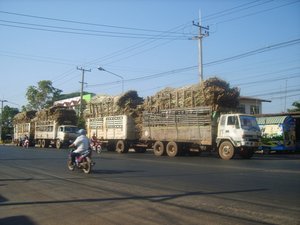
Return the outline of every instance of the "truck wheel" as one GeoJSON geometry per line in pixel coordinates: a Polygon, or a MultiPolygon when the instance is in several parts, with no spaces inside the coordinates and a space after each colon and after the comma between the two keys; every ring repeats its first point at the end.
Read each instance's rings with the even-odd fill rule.
{"type": "Polygon", "coordinates": [[[179,151],[178,148],[178,144],[175,142],[172,141],[168,143],[166,147],[166,151],[168,156],[173,157],[177,156],[179,151]]]}
{"type": "Polygon", "coordinates": [[[41,146],[42,148],[46,148],[47,146],[46,140],[44,138],[41,142],[41,146]]]}
{"type": "Polygon", "coordinates": [[[62,147],[62,142],[59,140],[57,140],[56,143],[56,148],[59,149],[62,147]]]}
{"type": "Polygon", "coordinates": [[[219,147],[218,152],[220,157],[225,160],[229,160],[233,158],[235,153],[235,151],[234,147],[231,143],[230,141],[224,141],[224,143],[223,141],[219,147]]]}
{"type": "Polygon", "coordinates": [[[165,150],[163,142],[159,141],[156,141],[153,147],[154,154],[157,156],[161,156],[165,154],[165,150]]]}
{"type": "Polygon", "coordinates": [[[38,147],[41,148],[42,148],[42,141],[40,140],[38,140],[38,147]]]}
{"type": "Polygon", "coordinates": [[[126,141],[120,140],[119,140],[116,145],[116,151],[119,153],[127,153],[129,149],[125,142],[126,141]]]}

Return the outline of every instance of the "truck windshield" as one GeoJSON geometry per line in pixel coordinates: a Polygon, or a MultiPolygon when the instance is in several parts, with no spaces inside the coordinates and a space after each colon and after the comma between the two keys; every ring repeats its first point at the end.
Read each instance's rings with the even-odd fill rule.
{"type": "Polygon", "coordinates": [[[68,133],[76,133],[78,130],[78,128],[76,127],[65,127],[65,132],[68,133]]]}
{"type": "Polygon", "coordinates": [[[247,116],[241,115],[240,118],[241,124],[241,128],[244,129],[252,129],[259,130],[259,126],[258,125],[255,117],[253,116],[247,116]]]}

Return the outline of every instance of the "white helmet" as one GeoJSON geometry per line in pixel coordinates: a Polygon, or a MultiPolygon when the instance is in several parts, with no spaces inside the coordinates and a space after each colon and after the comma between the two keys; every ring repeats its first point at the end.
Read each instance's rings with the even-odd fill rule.
{"type": "Polygon", "coordinates": [[[87,133],[85,129],[80,129],[80,131],[79,129],[77,133],[81,135],[86,135],[87,133]]]}

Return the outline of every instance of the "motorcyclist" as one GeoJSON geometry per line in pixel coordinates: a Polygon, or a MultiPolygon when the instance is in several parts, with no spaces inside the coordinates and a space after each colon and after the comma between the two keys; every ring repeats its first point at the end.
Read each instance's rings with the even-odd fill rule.
{"type": "Polygon", "coordinates": [[[92,137],[90,141],[91,141],[91,145],[94,149],[95,148],[97,144],[97,140],[96,133],[93,133],[92,137]]]}
{"type": "Polygon", "coordinates": [[[69,145],[70,149],[72,147],[76,147],[76,148],[71,154],[72,163],[74,164],[75,163],[75,159],[76,157],[81,155],[84,152],[88,150],[89,150],[90,143],[89,140],[86,135],[86,130],[82,129],[80,129],[77,133],[81,134],[79,135],[71,145],[69,145]]]}
{"type": "Polygon", "coordinates": [[[23,147],[28,148],[29,146],[29,139],[27,135],[25,135],[23,142],[23,147]]]}

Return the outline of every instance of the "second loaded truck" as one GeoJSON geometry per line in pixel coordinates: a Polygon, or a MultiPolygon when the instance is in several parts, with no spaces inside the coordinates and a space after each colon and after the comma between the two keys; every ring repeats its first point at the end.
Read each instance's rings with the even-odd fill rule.
{"type": "Polygon", "coordinates": [[[254,152],[258,148],[260,136],[260,130],[256,122],[256,118],[250,115],[236,114],[221,114],[214,112],[211,107],[194,107],[192,108],[185,108],[162,110],[159,112],[143,112],[142,119],[142,127],[138,126],[133,118],[127,115],[107,116],[95,118],[89,118],[87,122],[87,128],[89,135],[94,134],[106,144],[109,150],[115,150],[120,153],[126,153],[131,148],[138,152],[144,152],[148,148],[152,148],[155,155],[160,156],[166,154],[171,157],[177,156],[186,153],[216,150],[220,157],[225,160],[232,159],[237,152],[244,158],[251,158],[254,152]]]}

